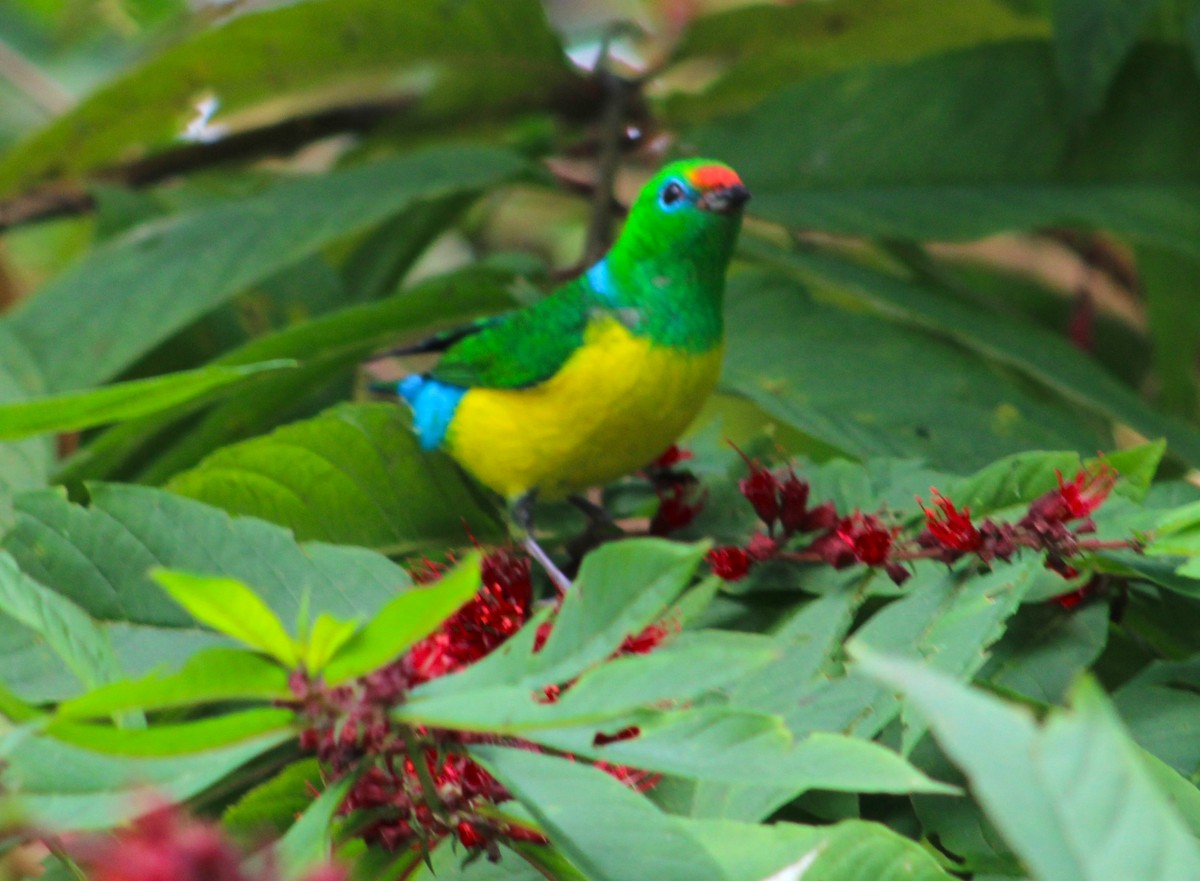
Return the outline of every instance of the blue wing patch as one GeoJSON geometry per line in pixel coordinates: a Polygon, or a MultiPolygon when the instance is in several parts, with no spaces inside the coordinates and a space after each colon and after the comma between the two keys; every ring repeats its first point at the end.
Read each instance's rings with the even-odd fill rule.
{"type": "Polygon", "coordinates": [[[435,449],[442,443],[459,403],[468,390],[418,375],[409,375],[397,385],[398,394],[412,407],[414,428],[422,450],[429,451],[435,449]]]}

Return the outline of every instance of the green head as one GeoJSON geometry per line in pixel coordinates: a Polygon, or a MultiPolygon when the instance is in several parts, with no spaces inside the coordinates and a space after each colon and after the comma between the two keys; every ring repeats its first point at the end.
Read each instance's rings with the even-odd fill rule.
{"type": "Polygon", "coordinates": [[[725,164],[710,159],[688,159],[667,164],[645,185],[632,207],[618,246],[627,260],[660,259],[668,253],[714,263],[712,267],[723,274],[740,227],[743,206],[751,195],[735,172],[725,164]]]}

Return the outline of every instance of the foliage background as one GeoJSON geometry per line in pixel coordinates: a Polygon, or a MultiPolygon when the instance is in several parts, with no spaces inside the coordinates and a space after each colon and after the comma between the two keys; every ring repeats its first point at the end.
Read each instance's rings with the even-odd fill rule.
{"type": "MultiPolygon", "coordinates": [[[[397,341],[534,299],[604,243],[610,184],[622,203],[665,157],[703,152],[733,164],[755,194],[728,291],[729,352],[721,386],[689,437],[709,501],[683,539],[743,542],[755,523],[735,488],[743,467],[725,438],[760,456],[801,459],[815,497],[916,523],[915,497],[937,487],[978,515],[1016,513],[1101,449],[1125,478],[1098,519],[1102,537],[1148,536],[1148,554],[1096,554],[1073,583],[1024,558],[983,573],[923,563],[902,590],[871,571],[771,566],[722,589],[702,578],[681,599],[682,644],[745,675],[732,685],[667,658],[658,672],[679,718],[661,710],[659,746],[626,758],[669,776],[647,799],[589,769],[544,756],[480,753],[554,843],[540,855],[461,865],[462,851],[442,845],[431,858],[440,878],[863,878],[1200,878],[1197,668],[1200,424],[1197,353],[1200,342],[1200,5],[1194,0],[818,0],[788,4],[438,0],[186,4],[178,0],[11,0],[0,10],[0,620],[0,778],[10,816],[58,830],[107,828],[138,810],[130,794],[146,783],[243,833],[266,822],[282,833],[302,803],[237,800],[295,766],[291,721],[265,708],[279,687],[188,660],[231,643],[170,599],[148,574],[155,566],[235,579],[251,587],[289,627],[302,610],[366,622],[410,582],[400,562],[425,554],[504,534],[495,504],[442,459],[418,455],[403,410],[363,393],[369,377],[395,375],[398,364],[361,362],[397,341]],[[169,697],[127,684],[149,671],[194,671],[169,697]],[[807,766],[764,733],[767,721],[797,755],[818,733],[836,744],[807,766]],[[1102,588],[1073,610],[1046,601],[1097,576],[1102,588]],[[613,33],[613,67],[625,86],[586,70],[613,33]],[[885,769],[863,758],[872,739],[900,754],[885,769]],[[928,778],[968,787],[956,795],[930,793],[928,778]]],[[[676,603],[703,550],[636,542],[603,551],[585,618],[628,633],[652,619],[636,598],[676,603]]],[[[654,702],[599,680],[580,716],[528,722],[548,743],[569,744],[571,726],[656,713],[654,702]]],[[[486,681],[459,695],[480,730],[503,730],[510,708],[486,681]]],[[[636,478],[606,490],[609,508],[632,519],[653,514],[655,496],[636,478]]],[[[361,878],[425,871],[348,848],[361,878]]],[[[328,818],[317,812],[292,834],[320,854],[328,818]]],[[[569,511],[548,511],[547,525],[563,537],[580,527],[569,511]]],[[[70,877],[51,855],[48,877],[70,877]]],[[[576,673],[597,663],[580,650],[576,673]]]]}

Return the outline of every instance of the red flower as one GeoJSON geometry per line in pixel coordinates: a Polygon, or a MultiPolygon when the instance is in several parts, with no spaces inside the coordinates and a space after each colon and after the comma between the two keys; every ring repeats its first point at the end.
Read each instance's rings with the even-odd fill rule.
{"type": "Polygon", "coordinates": [[[656,459],[651,464],[650,468],[669,469],[682,462],[690,460],[695,457],[690,451],[684,450],[673,444],[656,459]]]}
{"type": "Polygon", "coordinates": [[[856,512],[839,522],[834,530],[819,537],[811,544],[810,549],[835,568],[842,568],[856,561],[871,566],[887,564],[898,528],[888,529],[877,516],[856,512]]]}
{"type": "Polygon", "coordinates": [[[1117,472],[1105,462],[1093,469],[1085,469],[1077,473],[1070,482],[1065,482],[1061,473],[1056,470],[1058,488],[1050,491],[1033,502],[1021,524],[1035,528],[1044,529],[1049,525],[1087,517],[1104,502],[1115,485],[1117,472]]]}
{"type": "Polygon", "coordinates": [[[705,557],[715,575],[726,581],[738,581],[748,573],[751,562],[751,558],[744,549],[734,546],[725,546],[711,549],[705,557]]]}
{"type": "Polygon", "coordinates": [[[769,470],[754,463],[749,463],[750,475],[740,481],[738,485],[741,493],[750,503],[761,520],[770,528],[777,519],[780,511],[779,496],[780,485],[776,476],[769,470]]]}
{"type": "Polygon", "coordinates": [[[805,530],[809,515],[807,504],[811,488],[807,482],[798,478],[794,473],[790,473],[788,477],[780,483],[780,521],[786,533],[805,530]]]}
{"type": "Polygon", "coordinates": [[[761,562],[771,558],[776,554],[778,547],[776,540],[762,533],[755,533],[746,548],[746,552],[752,560],[761,562]]]}
{"type": "Polygon", "coordinates": [[[650,524],[649,530],[652,535],[663,536],[684,528],[692,523],[703,508],[706,495],[694,478],[678,479],[664,485],[655,486],[660,502],[659,507],[650,524]]]}
{"type": "Polygon", "coordinates": [[[959,512],[951,500],[943,496],[935,489],[931,489],[933,503],[937,509],[927,508],[919,497],[917,501],[925,514],[927,530],[940,545],[947,549],[963,552],[976,552],[982,544],[982,536],[971,522],[969,509],[965,507],[959,512]]]}

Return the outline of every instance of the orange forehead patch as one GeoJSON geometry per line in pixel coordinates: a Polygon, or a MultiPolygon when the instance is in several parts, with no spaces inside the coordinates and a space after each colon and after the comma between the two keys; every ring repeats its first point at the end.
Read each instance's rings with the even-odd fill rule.
{"type": "Polygon", "coordinates": [[[732,169],[726,166],[713,164],[697,167],[687,172],[686,176],[689,182],[698,189],[704,191],[742,185],[742,181],[732,169]]]}

